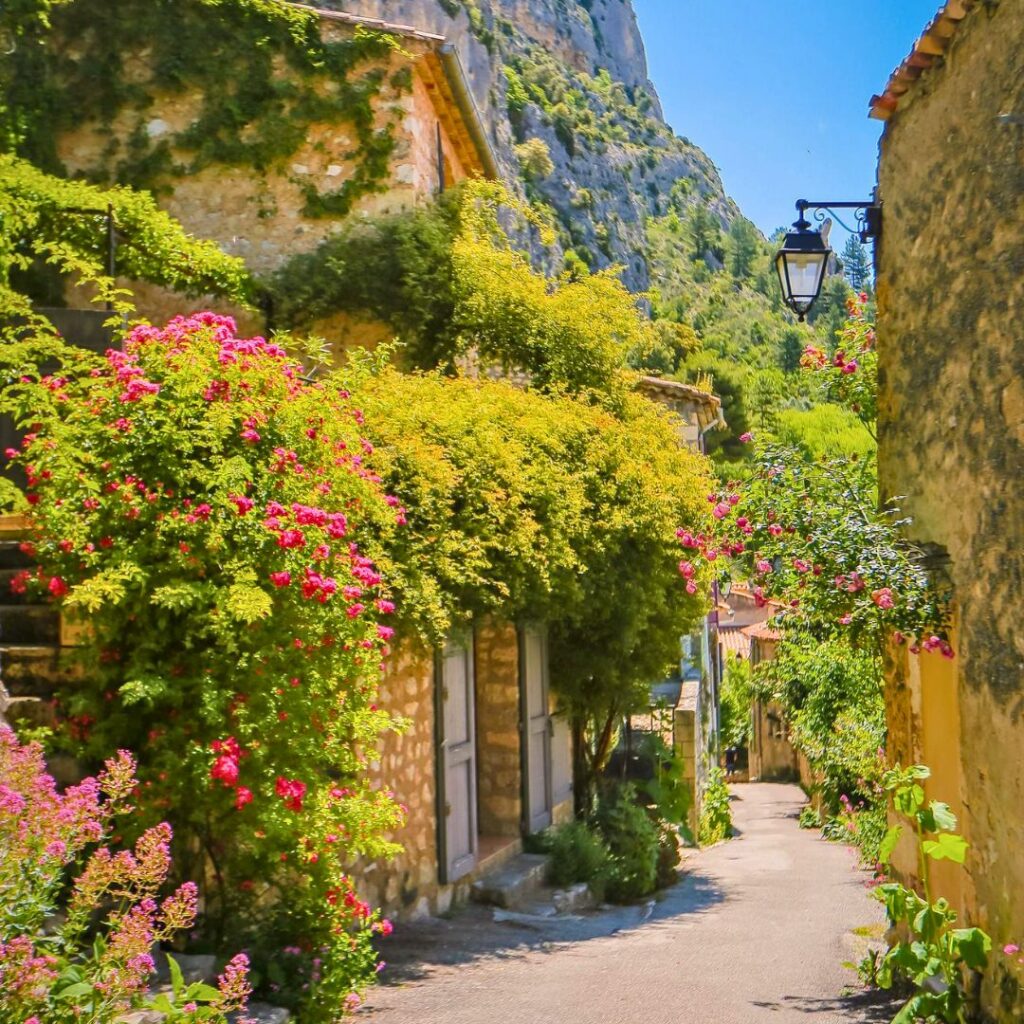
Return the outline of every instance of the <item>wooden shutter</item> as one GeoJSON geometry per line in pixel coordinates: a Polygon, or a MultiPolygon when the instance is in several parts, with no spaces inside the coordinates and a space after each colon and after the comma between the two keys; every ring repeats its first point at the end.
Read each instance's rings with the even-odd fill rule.
{"type": "Polygon", "coordinates": [[[473,659],[471,641],[461,638],[449,640],[439,660],[438,680],[439,686],[438,716],[439,730],[439,834],[441,853],[442,883],[450,883],[467,874],[476,865],[478,845],[477,829],[476,754],[473,659]]]}

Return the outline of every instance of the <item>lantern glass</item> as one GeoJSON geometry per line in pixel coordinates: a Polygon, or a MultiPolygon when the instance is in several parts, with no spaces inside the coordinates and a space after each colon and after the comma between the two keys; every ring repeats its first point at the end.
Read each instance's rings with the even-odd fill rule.
{"type": "Polygon", "coordinates": [[[820,293],[827,269],[831,250],[825,243],[820,233],[806,230],[787,233],[784,245],[776,257],[776,266],[785,303],[803,320],[820,293]]]}

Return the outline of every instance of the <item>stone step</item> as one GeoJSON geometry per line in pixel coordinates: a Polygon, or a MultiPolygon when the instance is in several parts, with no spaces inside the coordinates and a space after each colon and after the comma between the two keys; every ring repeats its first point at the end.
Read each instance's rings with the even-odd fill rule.
{"type": "Polygon", "coordinates": [[[79,677],[81,670],[62,659],[62,649],[53,645],[20,645],[0,643],[0,680],[11,696],[49,696],[56,686],[72,682],[79,677]]]}
{"type": "Polygon", "coordinates": [[[17,731],[18,727],[31,728],[45,727],[53,729],[56,725],[56,710],[51,702],[39,697],[15,697],[7,696],[0,692],[0,721],[5,722],[17,731]]]}
{"type": "Polygon", "coordinates": [[[50,605],[27,604],[19,605],[0,603],[0,644],[7,645],[45,646],[60,644],[60,616],[50,605]]]}
{"type": "Polygon", "coordinates": [[[476,902],[512,910],[531,900],[543,886],[547,865],[547,856],[535,854],[520,854],[497,870],[475,881],[471,888],[471,898],[476,902]]]}

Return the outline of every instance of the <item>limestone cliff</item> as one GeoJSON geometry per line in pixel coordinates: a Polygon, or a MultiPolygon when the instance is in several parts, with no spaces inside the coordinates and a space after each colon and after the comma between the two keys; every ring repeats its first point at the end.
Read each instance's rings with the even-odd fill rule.
{"type": "Polygon", "coordinates": [[[710,159],[687,139],[676,136],[663,119],[659,99],[648,77],[645,53],[631,0],[327,0],[326,6],[440,33],[457,47],[504,173],[510,178],[521,178],[526,195],[541,209],[549,207],[557,227],[561,252],[595,267],[622,264],[624,281],[633,291],[649,286],[645,218],[666,214],[671,199],[706,203],[724,226],[737,214],[710,159]],[[545,146],[551,163],[542,158],[545,146]]]}

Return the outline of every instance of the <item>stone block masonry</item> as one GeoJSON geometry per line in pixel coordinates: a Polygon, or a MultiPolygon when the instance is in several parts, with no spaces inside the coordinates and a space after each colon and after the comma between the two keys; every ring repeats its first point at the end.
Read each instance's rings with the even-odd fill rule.
{"type": "Polygon", "coordinates": [[[879,173],[884,229],[878,246],[879,462],[882,497],[905,496],[901,503],[913,541],[932,547],[937,574],[949,584],[958,613],[957,660],[940,666],[934,657],[903,656],[888,666],[889,757],[931,761],[937,772],[928,794],[961,809],[970,849],[965,883],[952,894],[967,920],[991,931],[996,951],[984,991],[985,1008],[1003,1022],[1024,1019],[1021,968],[998,952],[1005,943],[1020,943],[1024,909],[1024,639],[1019,622],[1024,581],[1024,345],[1020,342],[1024,300],[1024,6],[1005,2],[968,5],[941,62],[923,73],[900,100],[882,138],[879,173]]]}

